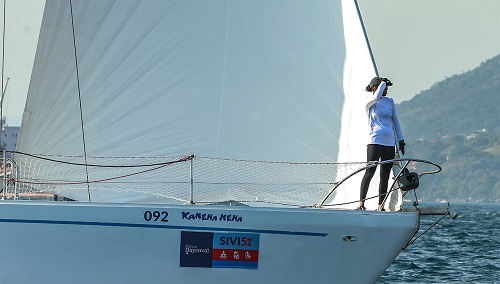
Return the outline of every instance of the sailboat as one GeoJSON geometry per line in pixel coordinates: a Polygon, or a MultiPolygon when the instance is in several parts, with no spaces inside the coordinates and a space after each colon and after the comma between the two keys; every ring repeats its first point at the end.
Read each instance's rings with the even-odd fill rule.
{"type": "Polygon", "coordinates": [[[11,168],[10,174],[4,174],[4,199],[0,203],[0,283],[234,283],[300,283],[311,282],[344,283],[375,283],[419,230],[420,213],[414,202],[407,203],[410,190],[403,192],[399,180],[409,168],[416,172],[421,164],[435,169],[418,174],[438,172],[440,167],[430,162],[413,159],[400,159],[402,167],[396,175],[385,211],[376,211],[372,201],[377,197],[376,188],[369,191],[368,211],[353,210],[358,204],[360,175],[366,166],[363,141],[364,111],[358,104],[364,85],[377,73],[356,2],[352,0],[282,1],[209,0],[205,1],[181,1],[47,0],[16,152],[3,158],[5,168],[11,168]],[[22,194],[34,195],[44,192],[66,201],[17,201],[22,194]]]}

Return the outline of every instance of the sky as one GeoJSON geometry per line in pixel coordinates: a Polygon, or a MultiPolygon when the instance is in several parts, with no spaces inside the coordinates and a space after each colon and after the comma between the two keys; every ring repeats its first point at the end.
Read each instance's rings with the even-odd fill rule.
{"type": "MultiPolygon", "coordinates": [[[[500,0],[358,0],[359,6],[370,43],[380,75],[391,79],[395,83],[388,94],[398,103],[411,99],[415,95],[430,88],[434,84],[447,78],[474,69],[488,59],[500,54],[500,0]]],[[[3,79],[4,87],[9,77],[3,105],[3,114],[6,118],[6,124],[10,126],[20,126],[27,94],[45,0],[6,0],[6,5],[3,79]]],[[[3,16],[3,4],[0,10],[3,16]]],[[[3,19],[0,26],[3,31],[3,19]]]]}
{"type": "Polygon", "coordinates": [[[358,0],[358,2],[380,76],[390,78],[395,85],[389,89],[389,95],[398,103],[411,99],[415,95],[430,88],[436,83],[454,75],[459,74],[472,70],[488,59],[500,54],[500,0],[358,0]]]}

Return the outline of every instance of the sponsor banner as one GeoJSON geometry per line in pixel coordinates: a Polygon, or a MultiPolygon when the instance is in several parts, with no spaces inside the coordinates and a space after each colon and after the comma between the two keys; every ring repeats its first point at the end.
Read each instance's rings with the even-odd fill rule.
{"type": "Polygon", "coordinates": [[[180,267],[202,267],[225,268],[244,268],[257,269],[258,265],[259,247],[259,234],[233,233],[192,232],[187,231],[181,231],[180,267]]]}
{"type": "Polygon", "coordinates": [[[258,266],[259,242],[259,234],[231,233],[214,233],[212,257],[213,257],[213,267],[240,268],[252,268],[256,269],[258,266]]]}
{"type": "Polygon", "coordinates": [[[209,232],[192,232],[182,231],[181,234],[180,261],[180,267],[212,267],[212,255],[213,233],[209,232]]]}

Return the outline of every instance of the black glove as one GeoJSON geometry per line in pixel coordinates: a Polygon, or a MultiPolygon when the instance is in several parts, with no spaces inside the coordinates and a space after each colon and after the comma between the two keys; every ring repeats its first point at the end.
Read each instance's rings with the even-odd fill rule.
{"type": "Polygon", "coordinates": [[[381,78],[381,81],[385,82],[387,86],[391,86],[394,84],[387,78],[381,78]]]}
{"type": "Polygon", "coordinates": [[[405,145],[406,145],[404,141],[405,140],[399,140],[399,148],[401,152],[402,155],[406,154],[405,153],[405,145]]]}

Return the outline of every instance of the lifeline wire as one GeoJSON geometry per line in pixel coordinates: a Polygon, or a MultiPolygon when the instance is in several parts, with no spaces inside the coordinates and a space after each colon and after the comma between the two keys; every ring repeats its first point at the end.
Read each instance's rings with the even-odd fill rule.
{"type": "Polygon", "coordinates": [[[86,161],[84,164],[64,161],[52,159],[44,157],[16,151],[7,151],[7,152],[24,155],[43,160],[59,163],[71,165],[91,167],[114,168],[126,168],[145,167],[158,166],[168,164],[173,164],[173,163],[186,161],[194,159],[194,155],[186,156],[182,157],[179,159],[174,161],[170,161],[157,163],[144,164],[132,165],[108,165],[92,164],[88,164],[86,161]]]}

